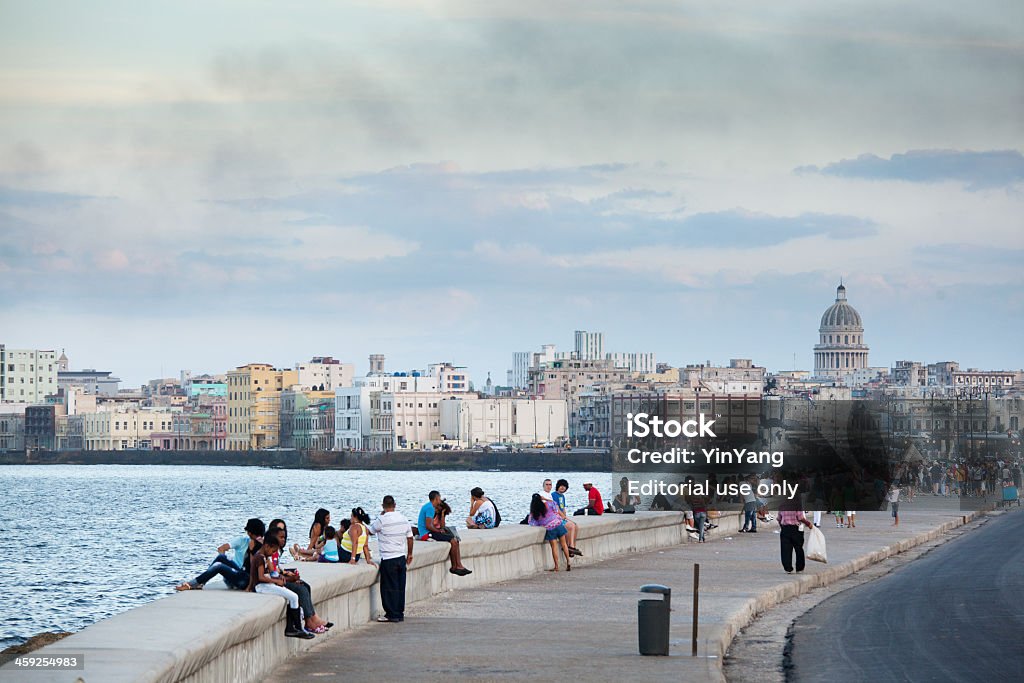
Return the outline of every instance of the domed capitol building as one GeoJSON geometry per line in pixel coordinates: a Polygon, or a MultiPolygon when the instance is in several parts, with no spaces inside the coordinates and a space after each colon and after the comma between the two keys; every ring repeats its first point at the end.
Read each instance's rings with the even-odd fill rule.
{"type": "Polygon", "coordinates": [[[819,330],[819,343],[814,346],[815,366],[814,376],[821,378],[842,379],[856,370],[868,367],[868,359],[869,347],[864,344],[863,335],[864,329],[860,314],[847,300],[845,287],[842,283],[838,286],[835,302],[823,313],[819,330]]]}

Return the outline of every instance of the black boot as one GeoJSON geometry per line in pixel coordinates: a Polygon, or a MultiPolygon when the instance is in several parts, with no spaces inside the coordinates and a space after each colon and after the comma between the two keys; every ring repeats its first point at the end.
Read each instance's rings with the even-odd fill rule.
{"type": "Polygon", "coordinates": [[[304,630],[301,623],[300,611],[298,608],[292,609],[290,607],[286,609],[286,627],[284,635],[288,637],[307,639],[313,639],[315,635],[304,630]]]}

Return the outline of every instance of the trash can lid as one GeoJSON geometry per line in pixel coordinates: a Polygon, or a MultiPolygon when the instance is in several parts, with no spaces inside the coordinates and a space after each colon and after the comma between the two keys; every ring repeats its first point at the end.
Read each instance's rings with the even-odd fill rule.
{"type": "Polygon", "coordinates": [[[657,584],[648,584],[640,587],[640,592],[647,593],[654,593],[663,594],[667,595],[671,593],[671,588],[663,585],[657,584]]]}

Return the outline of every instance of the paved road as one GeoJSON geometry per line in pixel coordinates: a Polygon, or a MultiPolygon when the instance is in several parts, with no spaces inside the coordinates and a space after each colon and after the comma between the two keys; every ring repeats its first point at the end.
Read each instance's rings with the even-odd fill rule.
{"type": "Polygon", "coordinates": [[[791,681],[1001,681],[1024,680],[1024,511],[1012,511],[992,519],[968,537],[942,547],[890,575],[832,597],[799,618],[794,624],[791,681]]]}

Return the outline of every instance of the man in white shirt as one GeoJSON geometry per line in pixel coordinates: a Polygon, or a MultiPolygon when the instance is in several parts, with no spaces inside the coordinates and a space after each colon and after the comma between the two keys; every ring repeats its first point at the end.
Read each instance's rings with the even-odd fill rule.
{"type": "Polygon", "coordinates": [[[552,491],[552,479],[545,479],[542,484],[542,489],[539,493],[542,499],[549,500],[553,500],[552,491]]]}
{"type": "Polygon", "coordinates": [[[407,568],[413,557],[413,536],[410,522],[400,513],[395,510],[395,500],[390,494],[383,498],[381,515],[370,524],[369,532],[377,537],[380,556],[380,589],[381,603],[384,613],[378,617],[377,621],[395,623],[404,621],[405,593],[407,568]]]}

